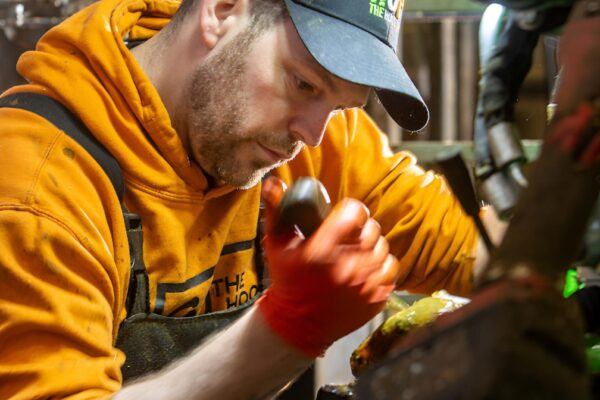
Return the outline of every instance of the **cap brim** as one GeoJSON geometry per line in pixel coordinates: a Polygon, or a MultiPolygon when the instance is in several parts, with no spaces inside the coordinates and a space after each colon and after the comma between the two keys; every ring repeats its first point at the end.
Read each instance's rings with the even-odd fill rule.
{"type": "Polygon", "coordinates": [[[428,123],[429,111],[417,89],[408,76],[393,49],[371,34],[364,30],[348,23],[296,3],[291,0],[284,0],[299,36],[310,53],[323,68],[342,79],[362,85],[373,87],[386,110],[395,121],[403,128],[412,131],[419,131],[428,123]]]}

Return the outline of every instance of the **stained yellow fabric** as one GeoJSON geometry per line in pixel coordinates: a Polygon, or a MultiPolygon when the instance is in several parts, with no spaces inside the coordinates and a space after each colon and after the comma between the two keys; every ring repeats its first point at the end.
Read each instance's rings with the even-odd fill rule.
{"type": "MultiPolygon", "coordinates": [[[[0,399],[62,398],[84,399],[110,397],[121,385],[120,366],[125,358],[113,345],[120,322],[125,318],[124,305],[129,274],[129,255],[121,210],[109,179],[86,151],[47,121],[26,111],[0,108],[0,215],[0,399]]],[[[257,290],[252,248],[229,253],[230,245],[249,243],[255,236],[260,188],[238,191],[226,186],[208,189],[206,177],[194,163],[190,163],[159,96],[123,42],[123,38],[144,39],[163,26],[179,5],[177,1],[105,0],[87,8],[45,34],[35,51],[22,55],[17,70],[32,83],[9,91],[38,91],[54,97],[71,109],[119,161],[126,179],[125,205],[142,217],[144,229],[144,256],[150,278],[150,308],[166,315],[192,315],[245,302],[257,290]]],[[[294,162],[276,172],[289,183],[300,175],[314,175],[325,183],[335,201],[347,195],[364,201],[381,224],[403,266],[402,287],[426,292],[445,286],[459,295],[469,290],[475,234],[440,178],[419,168],[410,154],[390,155],[384,137],[361,110],[351,110],[333,117],[321,148],[305,150],[294,162]]]]}

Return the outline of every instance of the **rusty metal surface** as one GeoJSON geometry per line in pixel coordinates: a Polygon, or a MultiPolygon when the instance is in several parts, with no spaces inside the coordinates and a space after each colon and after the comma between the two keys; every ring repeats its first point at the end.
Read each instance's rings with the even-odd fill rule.
{"type": "Polygon", "coordinates": [[[564,301],[558,293],[530,282],[510,282],[506,281],[487,288],[479,293],[470,304],[452,313],[441,317],[431,326],[416,331],[397,344],[388,359],[359,377],[357,389],[359,399],[387,400],[472,399],[589,399],[589,386],[582,340],[583,330],[578,310],[571,302],[564,301]]]}

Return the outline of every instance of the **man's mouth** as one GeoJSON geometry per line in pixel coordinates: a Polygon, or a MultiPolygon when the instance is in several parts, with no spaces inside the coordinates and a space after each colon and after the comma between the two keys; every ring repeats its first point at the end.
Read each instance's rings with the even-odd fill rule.
{"type": "Polygon", "coordinates": [[[279,162],[283,160],[287,160],[290,157],[289,152],[271,148],[259,142],[257,142],[259,146],[269,157],[274,163],[279,162]]]}

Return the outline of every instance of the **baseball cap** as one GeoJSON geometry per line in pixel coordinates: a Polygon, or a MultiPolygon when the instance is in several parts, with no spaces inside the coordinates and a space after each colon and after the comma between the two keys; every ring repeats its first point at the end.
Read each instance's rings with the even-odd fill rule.
{"type": "Polygon", "coordinates": [[[296,30],[307,49],[320,65],[331,73],[345,80],[374,88],[375,92],[388,113],[403,128],[412,131],[418,131],[426,125],[429,118],[429,111],[421,96],[396,55],[400,27],[400,22],[404,0],[284,0],[296,30]]]}

